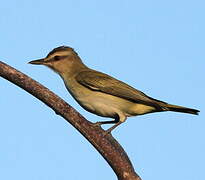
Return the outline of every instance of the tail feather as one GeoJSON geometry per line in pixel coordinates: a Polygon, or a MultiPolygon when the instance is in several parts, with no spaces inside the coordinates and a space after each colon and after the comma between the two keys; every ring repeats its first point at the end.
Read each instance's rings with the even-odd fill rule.
{"type": "Polygon", "coordinates": [[[174,105],[168,104],[166,104],[166,110],[171,111],[184,113],[188,113],[196,115],[198,115],[200,111],[196,109],[188,108],[181,106],[174,105]]]}

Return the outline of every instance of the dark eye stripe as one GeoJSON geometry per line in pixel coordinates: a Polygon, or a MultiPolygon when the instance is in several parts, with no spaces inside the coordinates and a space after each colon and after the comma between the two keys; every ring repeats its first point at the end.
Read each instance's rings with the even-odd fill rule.
{"type": "Polygon", "coordinates": [[[63,58],[60,56],[54,56],[54,60],[59,60],[63,58]]]}
{"type": "Polygon", "coordinates": [[[53,62],[61,60],[65,58],[66,57],[68,56],[54,56],[54,57],[46,61],[47,62],[53,62]]]}

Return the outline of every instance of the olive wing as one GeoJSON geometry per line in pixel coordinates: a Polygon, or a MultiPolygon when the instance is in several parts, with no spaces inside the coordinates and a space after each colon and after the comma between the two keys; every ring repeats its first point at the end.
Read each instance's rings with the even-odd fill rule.
{"type": "Polygon", "coordinates": [[[89,70],[91,71],[83,71],[79,73],[76,77],[77,82],[86,87],[91,89],[95,91],[98,91],[126,99],[130,101],[142,104],[156,107],[157,109],[161,109],[160,104],[161,103],[166,103],[152,98],[148,96],[142,92],[132,87],[127,84],[112,77],[106,74],[97,71],[93,71],[89,70]]]}

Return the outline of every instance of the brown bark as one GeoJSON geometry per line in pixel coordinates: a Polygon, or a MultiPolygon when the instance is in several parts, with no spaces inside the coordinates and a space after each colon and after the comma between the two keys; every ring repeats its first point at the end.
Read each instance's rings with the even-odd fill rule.
{"type": "Polygon", "coordinates": [[[99,126],[94,126],[94,124],[87,120],[73,108],[63,100],[56,95],[48,89],[26,75],[22,73],[0,61],[0,76],[15,84],[31,94],[43,102],[48,106],[53,109],[56,113],[64,118],[68,122],[73,126],[93,145],[109,164],[116,174],[119,180],[142,180],[137,174],[134,169],[126,153],[119,143],[115,140],[111,134],[105,135],[105,131],[99,126]]]}

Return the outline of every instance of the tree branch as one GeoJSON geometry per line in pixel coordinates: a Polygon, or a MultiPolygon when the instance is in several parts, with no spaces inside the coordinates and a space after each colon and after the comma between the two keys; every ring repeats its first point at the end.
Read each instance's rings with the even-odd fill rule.
{"type": "Polygon", "coordinates": [[[99,126],[94,126],[94,124],[87,120],[73,108],[63,100],[42,85],[37,82],[26,75],[20,72],[4,63],[0,61],[0,76],[15,84],[34,96],[40,100],[55,111],[59,115],[61,116],[68,122],[73,126],[93,145],[109,164],[116,174],[119,180],[141,180],[141,179],[134,170],[134,169],[126,153],[117,141],[109,134],[104,136],[105,131],[99,126]]]}

